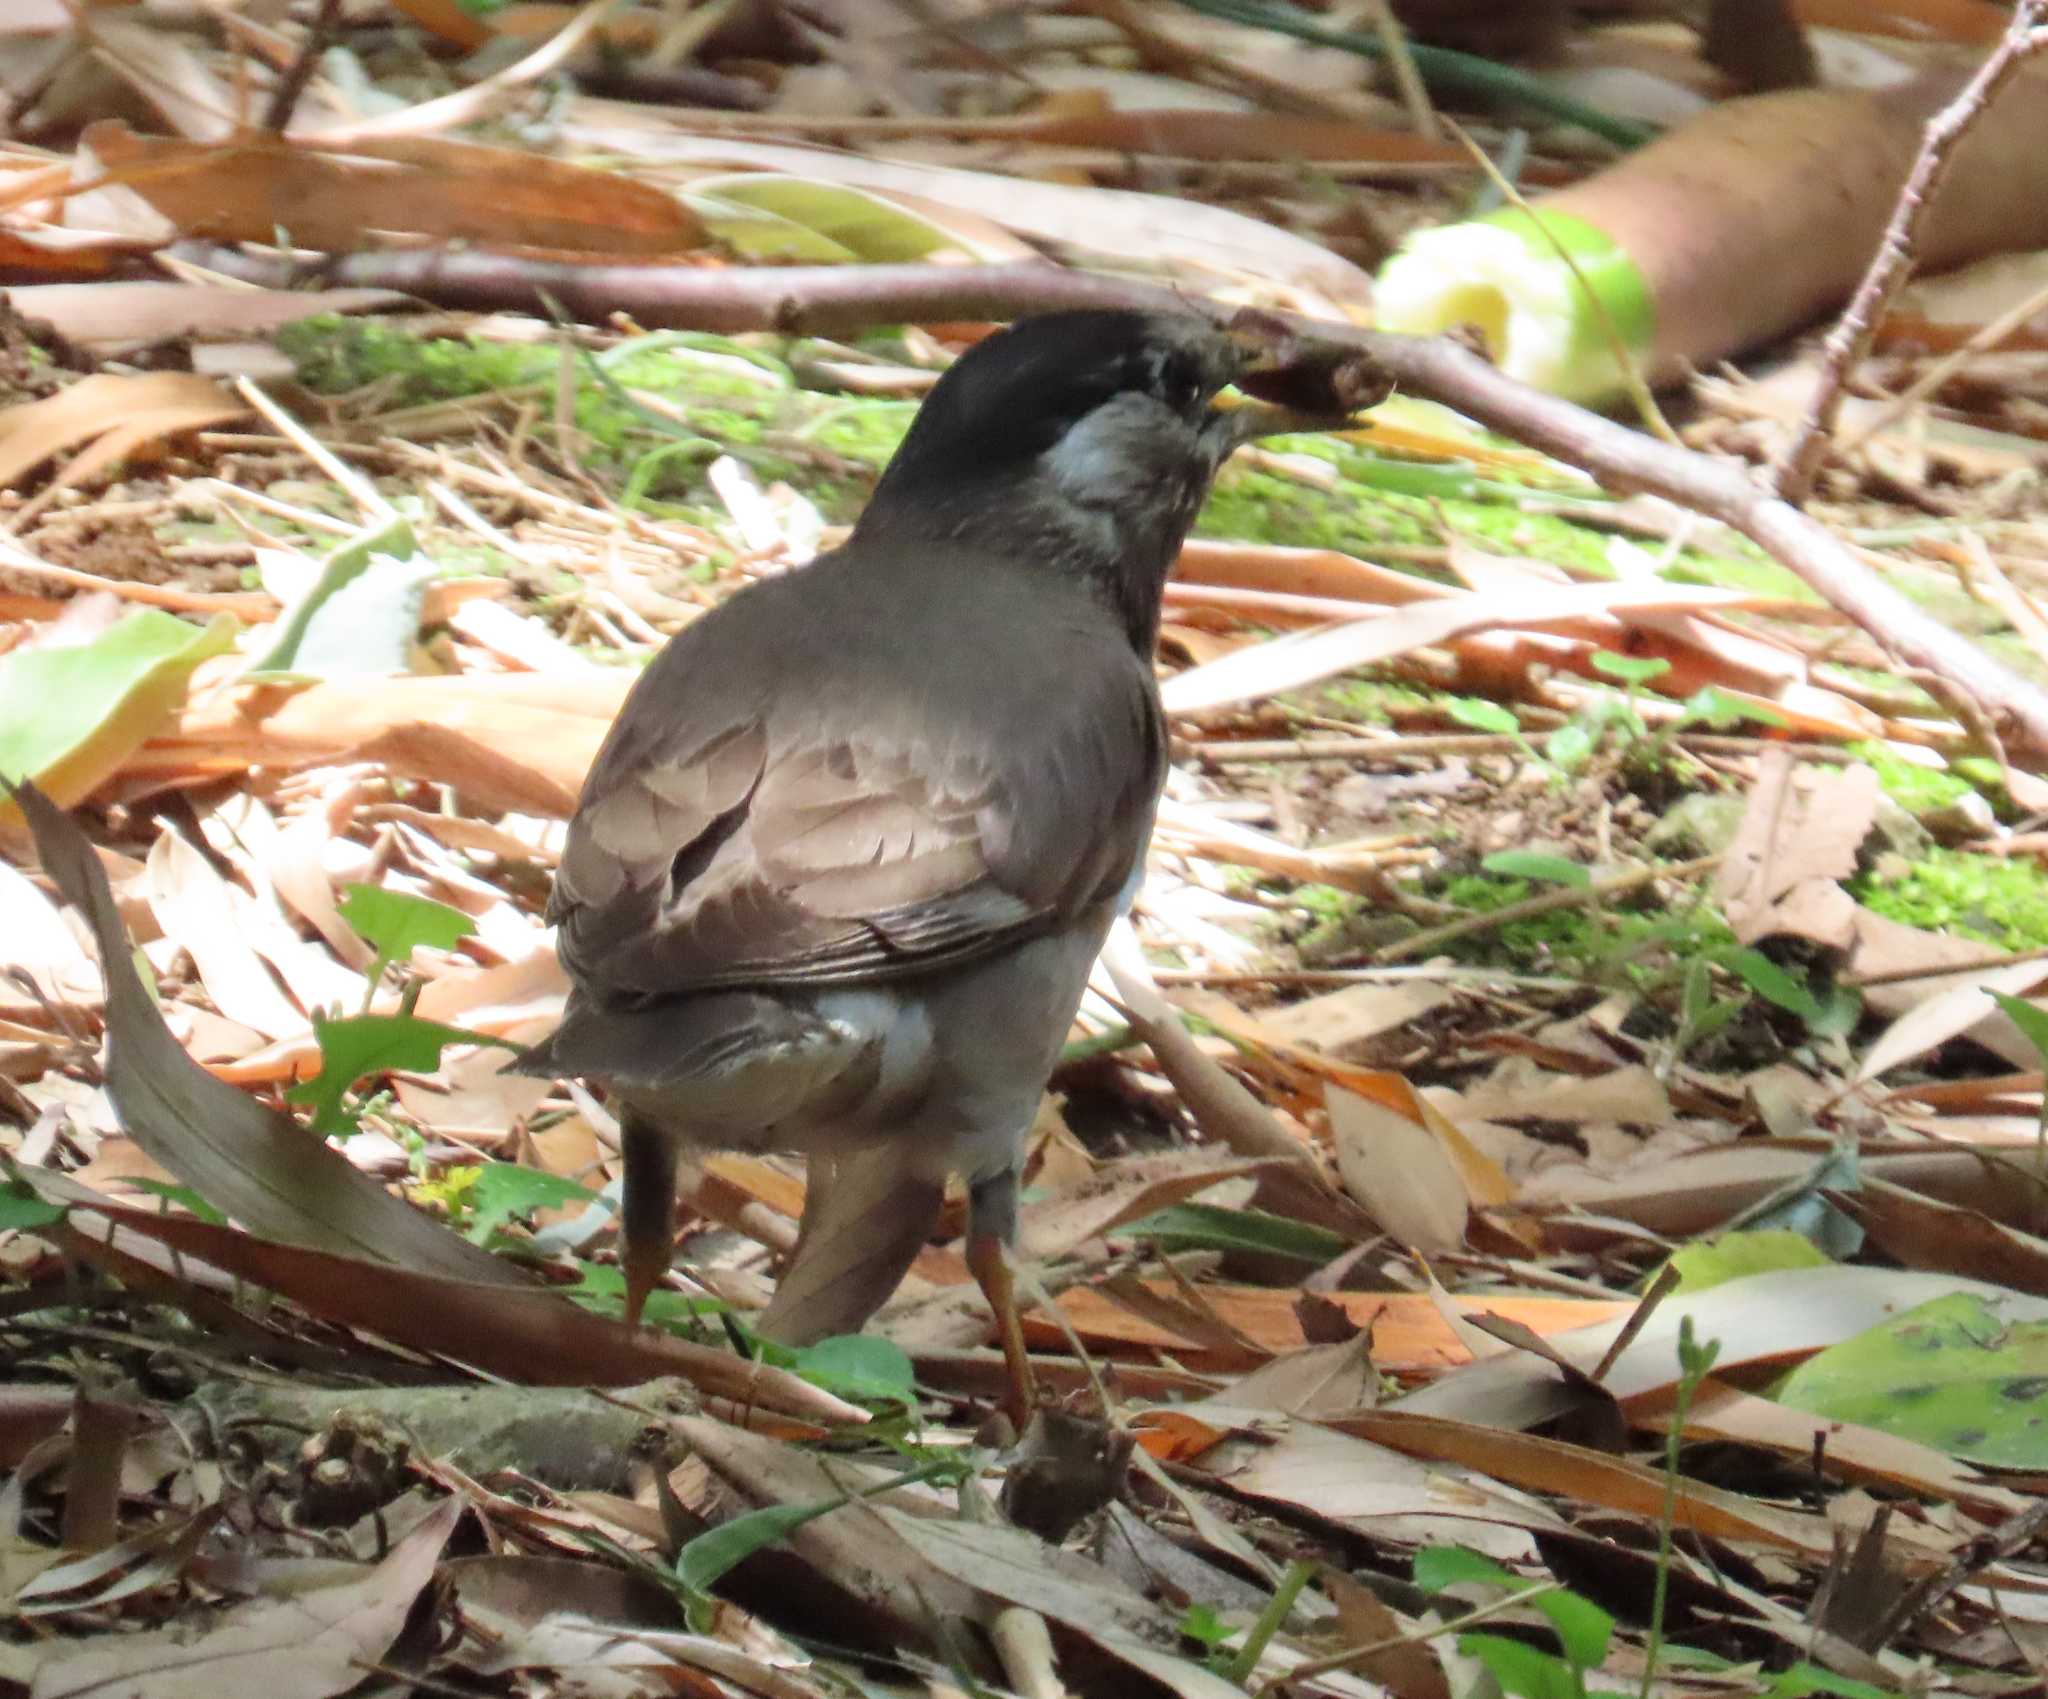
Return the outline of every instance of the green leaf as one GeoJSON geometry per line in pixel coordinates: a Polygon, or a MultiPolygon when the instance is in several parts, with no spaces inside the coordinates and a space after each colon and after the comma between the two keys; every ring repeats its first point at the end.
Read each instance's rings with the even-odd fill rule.
{"type": "Polygon", "coordinates": [[[10,1179],[0,1186],[0,1230],[32,1230],[48,1226],[63,1219],[66,1213],[66,1207],[45,1200],[23,1179],[10,1179]]]}
{"type": "Polygon", "coordinates": [[[885,263],[920,260],[946,249],[984,259],[1017,257],[998,243],[985,242],[969,231],[951,229],[932,216],[915,212],[879,192],[803,176],[749,172],[697,178],[681,195],[714,234],[752,260],[885,263]]]}
{"type": "Polygon", "coordinates": [[[1672,1254],[1667,1265],[1680,1275],[1675,1292],[1693,1295],[1729,1280],[1756,1274],[1829,1265],[1830,1260],[1804,1235],[1789,1230],[1731,1231],[1711,1241],[1690,1243],[1672,1254]]]}
{"type": "MultiPolygon", "coordinates": [[[[644,1324],[672,1331],[685,1331],[700,1318],[731,1313],[731,1306],[723,1300],[658,1289],[646,1295],[642,1316],[644,1324]]],[[[614,1265],[599,1265],[579,1261],[576,1266],[579,1277],[577,1285],[565,1289],[565,1295],[588,1309],[609,1315],[619,1315],[623,1310],[625,1287],[623,1272],[614,1265]]]]}
{"type": "Polygon", "coordinates": [[[2001,991],[1989,990],[1989,994],[2016,1026],[2044,1063],[2048,1063],[2048,1012],[2025,1000],[2001,991]]]}
{"type": "Polygon", "coordinates": [[[422,945],[447,950],[476,931],[476,922],[469,916],[445,904],[412,894],[366,883],[347,885],[337,908],[342,917],[379,954],[367,981],[374,988],[392,962],[408,959],[414,947],[422,945]]]}
{"type": "Polygon", "coordinates": [[[1998,1300],[1962,1291],[1926,1303],[1826,1349],[1792,1372],[1776,1391],[1777,1401],[1813,1415],[1870,1426],[1974,1462],[2034,1472],[2048,1467],[2048,1320],[2013,1320],[2001,1313],[1998,1300]]]}
{"type": "Polygon", "coordinates": [[[1505,1693],[1516,1699],[1580,1699],[1581,1683],[1572,1666],[1564,1660],[1515,1639],[1493,1634],[1474,1633],[1459,1637],[1458,1651],[1477,1660],[1484,1666],[1505,1693]]]}
{"type": "Polygon", "coordinates": [[[1485,871],[1504,876],[1542,881],[1581,889],[1589,887],[1592,881],[1590,871],[1582,865],[1563,857],[1536,851],[1509,849],[1486,856],[1481,864],[1485,871]]]}
{"type": "Polygon", "coordinates": [[[1755,992],[1776,1006],[1811,1024],[1825,1019],[1825,1011],[1808,986],[1757,950],[1749,948],[1736,948],[1724,952],[1721,957],[1723,964],[1755,992]]]}
{"type": "MultiPolygon", "coordinates": [[[[1597,1667],[1605,1659],[1615,1623],[1610,1614],[1580,1594],[1559,1587],[1531,1598],[1528,1605],[1547,1617],[1567,1658],[1581,1669],[1597,1667]]],[[[1413,1561],[1413,1581],[1426,1593],[1435,1594],[1452,1585],[1475,1584],[1520,1591],[1531,1584],[1488,1557],[1463,1547],[1432,1547],[1417,1552],[1413,1561]]]]}
{"type": "Polygon", "coordinates": [[[482,1244],[511,1218],[544,1208],[563,1208],[575,1203],[598,1201],[598,1194],[573,1180],[516,1163],[491,1162],[480,1165],[468,1196],[474,1213],[467,1233],[473,1242],[482,1244]]]}
{"type": "Polygon", "coordinates": [[[1591,665],[1595,671],[1633,687],[1648,683],[1671,671],[1671,661],[1658,657],[1631,657],[1600,650],[1591,657],[1591,665]]]}
{"type": "Polygon", "coordinates": [[[1802,1662],[1766,1678],[1766,1691],[1778,1699],[1808,1699],[1809,1695],[1828,1694],[1843,1699],[1898,1699],[1895,1692],[1844,1676],[1807,1662],[1802,1662]]]}
{"type": "Polygon", "coordinates": [[[1790,725],[1787,716],[1768,705],[1747,702],[1735,697],[1715,686],[1708,685],[1697,691],[1682,704],[1681,722],[1694,725],[1705,725],[1716,730],[1725,730],[1745,722],[1781,728],[1790,725]]]}
{"type": "MultiPolygon", "coordinates": [[[[231,649],[238,623],[223,614],[203,628],[156,609],[141,609],[124,617],[89,642],[70,646],[17,649],[0,656],[0,780],[33,779],[62,807],[85,797],[132,753],[170,721],[184,697],[191,674],[202,661],[231,649]]],[[[0,797],[0,821],[15,818],[14,804],[0,797]]]]}
{"type": "Polygon", "coordinates": [[[673,1569],[685,1589],[699,1593],[707,1592],[734,1567],[756,1553],[779,1542],[806,1523],[849,1502],[844,1497],[838,1497],[807,1504],[772,1505],[740,1515],[689,1540],[678,1553],[673,1569]]]}
{"type": "Polygon", "coordinates": [[[343,1107],[344,1095],[361,1079],[394,1071],[431,1072],[439,1067],[441,1051],[450,1044],[487,1044],[509,1049],[518,1048],[503,1039],[405,1015],[362,1015],[334,1020],[316,1014],[312,1023],[323,1063],[319,1074],[288,1089],[286,1101],[313,1107],[312,1128],[318,1134],[345,1136],[355,1129],[355,1119],[343,1107]]]}
{"type": "Polygon", "coordinates": [[[1591,755],[1594,747],[1594,732],[1587,726],[1574,719],[1553,731],[1543,745],[1544,756],[1553,764],[1566,772],[1576,771],[1591,755]]]}
{"type": "Polygon", "coordinates": [[[1531,1604],[1549,1620],[1567,1660],[1582,1670],[1598,1668],[1606,1658],[1614,1627],[1614,1617],[1592,1601],[1573,1591],[1563,1588],[1532,1599],[1531,1604]]]}
{"type": "Polygon", "coordinates": [[[1211,1649],[1217,1648],[1234,1636],[1236,1630],[1222,1620],[1214,1608],[1208,1604],[1197,1602],[1187,1606],[1178,1625],[1178,1632],[1183,1636],[1211,1649]]]}
{"type": "Polygon", "coordinates": [[[279,619],[276,639],[244,677],[252,679],[317,678],[391,675],[409,670],[427,582],[441,573],[440,564],[420,552],[409,525],[396,519],[350,538],[330,554],[313,586],[279,619]]]}
{"type": "Polygon", "coordinates": [[[1480,698],[1453,698],[1444,705],[1446,714],[1458,723],[1478,731],[1499,735],[1519,736],[1521,730],[1519,721],[1513,713],[1492,701],[1480,698]]]}
{"type": "Polygon", "coordinates": [[[915,1403],[914,1368],[907,1354],[892,1341],[878,1336],[851,1334],[828,1338],[797,1350],[791,1365],[796,1373],[828,1391],[863,1400],[915,1403]]]}
{"type": "Polygon", "coordinates": [[[1414,1556],[1412,1573],[1415,1585],[1426,1593],[1435,1594],[1455,1584],[1479,1584],[1518,1589],[1527,1584],[1521,1578],[1495,1561],[1471,1549],[1453,1546],[1421,1548],[1414,1556]]]}
{"type": "Polygon", "coordinates": [[[1173,1205],[1112,1230],[1112,1236],[1157,1240],[1161,1248],[1172,1251],[1199,1249],[1254,1251],[1285,1256],[1317,1265],[1325,1264],[1348,1247],[1349,1241],[1333,1232],[1285,1217],[1251,1209],[1235,1210],[1200,1204],[1173,1205]]]}
{"type": "Polygon", "coordinates": [[[226,1225],[228,1217],[193,1188],[168,1182],[145,1178],[136,1178],[125,1182],[129,1187],[161,1198],[186,1210],[196,1218],[214,1225],[226,1225]]]}

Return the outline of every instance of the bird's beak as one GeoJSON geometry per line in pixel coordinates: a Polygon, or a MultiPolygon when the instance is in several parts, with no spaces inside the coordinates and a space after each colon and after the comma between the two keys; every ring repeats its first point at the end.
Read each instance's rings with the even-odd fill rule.
{"type": "Polygon", "coordinates": [[[1219,427],[1233,448],[1264,437],[1286,434],[1337,431],[1351,428],[1353,421],[1350,413],[1338,410],[1320,411],[1280,405],[1250,398],[1233,398],[1216,409],[1219,427]]]}
{"type": "Polygon", "coordinates": [[[1357,395],[1346,350],[1333,343],[1306,342],[1288,333],[1278,333],[1266,316],[1247,311],[1225,332],[1242,356],[1235,386],[1241,393],[1219,408],[1232,448],[1265,436],[1348,429],[1357,412],[1384,399],[1384,391],[1357,395]]]}

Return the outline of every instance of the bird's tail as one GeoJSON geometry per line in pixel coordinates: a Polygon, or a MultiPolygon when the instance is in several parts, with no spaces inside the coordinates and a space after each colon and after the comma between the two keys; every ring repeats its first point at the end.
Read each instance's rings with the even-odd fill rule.
{"type": "Polygon", "coordinates": [[[908,1172],[900,1144],[884,1141],[832,1155],[812,1154],[797,1247],[756,1327],[765,1337],[793,1346],[856,1330],[887,1301],[935,1227],[943,1200],[943,1185],[908,1172]]]}

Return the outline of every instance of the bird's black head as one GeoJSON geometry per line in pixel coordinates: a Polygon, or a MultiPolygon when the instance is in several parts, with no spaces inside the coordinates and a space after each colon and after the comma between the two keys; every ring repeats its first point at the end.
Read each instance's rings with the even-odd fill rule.
{"type": "Polygon", "coordinates": [[[1142,649],[1150,650],[1164,580],[1218,466],[1250,432],[1240,417],[1212,406],[1217,393],[1245,371],[1248,355],[1220,327],[1193,315],[1093,309],[1034,316],[982,341],[960,358],[931,391],[858,525],[857,540],[901,552],[920,543],[970,544],[979,552],[1084,577],[1103,591],[1142,649]]]}

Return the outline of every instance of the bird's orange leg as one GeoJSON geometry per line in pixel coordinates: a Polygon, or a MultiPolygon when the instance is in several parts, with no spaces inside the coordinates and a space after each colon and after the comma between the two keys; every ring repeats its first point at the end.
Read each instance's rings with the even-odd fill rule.
{"type": "Polygon", "coordinates": [[[1015,1298],[1015,1284],[1010,1258],[1015,1232],[1016,1204],[1016,1175],[1007,1170],[999,1176],[975,1183],[970,1190],[970,1224],[965,1251],[967,1264],[996,1317],[1008,1384],[1002,1408],[1020,1435],[1038,1404],[1035,1378],[1025,1344],[1015,1298]]]}
{"type": "Polygon", "coordinates": [[[673,1250],[674,1190],[678,1167],[678,1142],[664,1130],[629,1109],[621,1116],[621,1149],[623,1176],[621,1211],[621,1259],[625,1280],[625,1320],[629,1326],[638,1324],[647,1295],[667,1274],[673,1250]]]}

